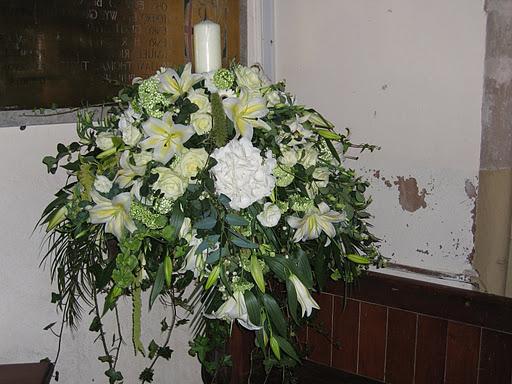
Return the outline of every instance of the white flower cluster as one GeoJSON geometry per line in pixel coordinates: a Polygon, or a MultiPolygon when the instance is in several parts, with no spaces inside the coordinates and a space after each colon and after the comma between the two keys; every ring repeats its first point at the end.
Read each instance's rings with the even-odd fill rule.
{"type": "Polygon", "coordinates": [[[210,156],[217,160],[217,163],[211,170],[215,180],[215,188],[217,193],[226,195],[231,200],[230,203],[231,208],[238,210],[248,207],[255,202],[265,197],[270,195],[275,185],[275,178],[272,174],[273,170],[276,165],[276,161],[272,156],[270,151],[267,152],[265,160],[260,154],[260,150],[254,147],[250,141],[244,137],[240,139],[233,139],[228,144],[221,148],[216,149],[210,156]]]}

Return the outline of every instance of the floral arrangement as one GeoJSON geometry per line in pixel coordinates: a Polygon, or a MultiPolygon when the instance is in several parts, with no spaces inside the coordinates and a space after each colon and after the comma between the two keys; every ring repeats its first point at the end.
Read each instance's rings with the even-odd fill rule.
{"type": "Polygon", "coordinates": [[[51,298],[63,312],[63,323],[76,327],[85,305],[91,311],[90,331],[97,332],[106,353],[98,359],[108,366],[106,373],[111,384],[124,380],[116,365],[123,339],[118,310],[120,297],[128,297],[133,305],[131,338],[134,350],[150,360],[140,377],[141,382],[152,382],[156,360],[171,358],[170,337],[173,328],[188,323],[194,331],[190,354],[198,357],[206,370],[213,374],[230,363],[230,357],[211,352],[224,345],[234,321],[255,333],[255,346],[260,352],[267,372],[273,368],[288,369],[300,361],[303,352],[296,346],[295,331],[319,307],[311,292],[322,290],[328,279],[354,281],[368,265],[383,266],[383,259],[375,245],[378,241],[369,231],[367,207],[370,202],[364,194],[368,184],[347,167],[350,148],[374,150],[372,145],[353,145],[346,134],[336,132],[333,125],[314,109],[297,104],[295,98],[285,91],[284,83],[271,84],[260,70],[236,64],[213,73],[193,74],[190,63],[177,70],[163,68],[149,79],[135,79],[132,85],[120,91],[105,115],[96,122],[90,112],[80,113],[77,126],[78,140],[68,145],[58,144],[56,157],[48,156],[43,160],[52,174],[61,166],[69,176],[43,213],[40,223],[47,227],[47,253],[57,290],[51,298]],[[143,300],[148,300],[150,309],[157,299],[168,307],[168,316],[162,320],[163,343],[152,340],[146,347],[141,338],[143,300]],[[118,320],[111,347],[104,319],[112,314],[118,320]]]}

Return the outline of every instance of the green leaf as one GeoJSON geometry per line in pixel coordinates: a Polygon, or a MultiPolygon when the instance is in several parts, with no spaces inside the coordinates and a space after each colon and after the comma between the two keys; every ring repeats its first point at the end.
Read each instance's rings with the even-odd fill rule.
{"type": "Polygon", "coordinates": [[[106,371],[105,370],[105,375],[110,378],[110,383],[116,383],[114,382],[119,381],[123,380],[123,376],[120,371],[115,371],[115,369],[111,368],[106,371]]]}
{"type": "Polygon", "coordinates": [[[170,242],[174,240],[176,236],[176,232],[175,227],[171,225],[168,225],[164,227],[161,232],[163,238],[168,241],[170,242]]]}
{"type": "Polygon", "coordinates": [[[347,254],[346,257],[351,261],[358,264],[362,264],[366,265],[370,264],[370,260],[367,257],[355,254],[347,254]]]}
{"type": "Polygon", "coordinates": [[[175,352],[167,346],[165,347],[161,347],[159,348],[157,353],[158,355],[159,356],[167,360],[168,360],[172,357],[172,353],[175,352]]]}
{"type": "Polygon", "coordinates": [[[216,147],[221,147],[225,145],[227,141],[228,137],[227,119],[222,102],[222,100],[218,93],[211,93],[211,99],[212,123],[212,127],[210,135],[214,139],[216,147]]]}
{"type": "Polygon", "coordinates": [[[55,173],[57,169],[57,159],[51,156],[45,156],[42,161],[47,167],[47,172],[52,174],[56,174],[55,173]]]}
{"type": "Polygon", "coordinates": [[[341,164],[341,160],[339,155],[337,151],[334,147],[332,143],[329,139],[325,138],[324,139],[329,149],[334,158],[341,164]]]}
{"type": "Polygon", "coordinates": [[[300,360],[294,348],[289,341],[282,337],[276,335],[275,338],[277,341],[279,345],[280,349],[281,349],[288,355],[293,359],[298,362],[300,362],[300,360]]]}
{"type": "Polygon", "coordinates": [[[279,306],[273,297],[267,294],[263,294],[263,300],[264,306],[271,321],[273,325],[281,335],[286,336],[287,334],[287,327],[285,319],[283,314],[279,306]]]}
{"type": "Polygon", "coordinates": [[[51,297],[51,303],[55,304],[56,303],[60,301],[62,297],[59,293],[52,292],[51,297]]]}
{"type": "Polygon", "coordinates": [[[107,355],[105,356],[100,356],[99,355],[98,360],[103,363],[108,363],[113,361],[112,356],[107,355]]]}
{"type": "Polygon", "coordinates": [[[295,274],[295,269],[291,262],[287,259],[281,256],[277,256],[273,257],[265,257],[264,260],[271,270],[275,273],[277,277],[284,281],[286,281],[290,271],[295,274]]]}
{"type": "Polygon", "coordinates": [[[139,380],[143,382],[145,382],[152,383],[153,381],[154,374],[154,370],[151,368],[145,368],[141,373],[139,376],[139,380]]]}
{"type": "Polygon", "coordinates": [[[255,254],[252,254],[250,262],[250,271],[252,276],[258,287],[262,293],[265,293],[265,283],[264,279],[261,265],[258,259],[255,254]]]}
{"type": "Polygon", "coordinates": [[[218,279],[220,272],[220,266],[218,263],[212,270],[209,275],[207,280],[205,284],[205,290],[207,290],[213,286],[216,282],[218,279]]]}
{"type": "Polygon", "coordinates": [[[270,346],[272,351],[278,360],[281,360],[281,357],[279,344],[275,337],[272,335],[270,338],[270,346]]]}
{"type": "Polygon", "coordinates": [[[159,348],[159,345],[153,340],[152,339],[148,347],[149,352],[148,357],[151,359],[153,359],[157,352],[159,348]]]}
{"type": "Polygon", "coordinates": [[[97,332],[100,331],[101,327],[101,319],[97,316],[95,316],[89,327],[89,331],[93,332],[97,332]]]}
{"type": "Polygon", "coordinates": [[[247,239],[240,234],[234,231],[229,231],[233,234],[230,238],[231,242],[235,245],[241,248],[255,249],[259,248],[257,244],[247,239]]]}
{"type": "Polygon", "coordinates": [[[315,132],[321,136],[326,139],[339,141],[340,139],[341,141],[341,136],[333,131],[332,130],[324,129],[314,129],[315,132]]]}
{"type": "Polygon", "coordinates": [[[294,286],[292,282],[288,279],[286,279],[287,295],[287,299],[289,310],[290,313],[294,321],[298,324],[297,307],[298,307],[297,294],[294,286]]]}
{"type": "Polygon", "coordinates": [[[149,304],[150,308],[151,308],[156,299],[162,290],[164,285],[165,276],[164,275],[164,266],[162,262],[159,266],[155,280],[151,291],[149,304]]]}
{"type": "Polygon", "coordinates": [[[140,285],[136,285],[134,284],[132,296],[132,341],[134,348],[135,356],[139,351],[145,357],[145,352],[144,347],[141,340],[141,309],[142,305],[141,298],[141,289],[140,285]]]}
{"type": "Polygon", "coordinates": [[[301,278],[301,280],[310,290],[313,286],[313,278],[309,259],[305,252],[301,248],[297,253],[297,263],[299,275],[301,278]]]}
{"type": "Polygon", "coordinates": [[[211,216],[198,221],[198,222],[195,223],[194,226],[196,229],[208,230],[214,228],[217,222],[216,218],[215,218],[211,216]]]}
{"type": "Polygon", "coordinates": [[[57,322],[53,322],[49,324],[44,327],[43,330],[46,330],[44,331],[51,329],[56,323],[57,322]]]}
{"type": "Polygon", "coordinates": [[[250,321],[255,325],[260,325],[260,306],[258,301],[254,294],[249,290],[248,290],[244,292],[244,297],[247,309],[247,311],[250,321]]]}
{"type": "Polygon", "coordinates": [[[183,212],[179,204],[175,203],[171,215],[169,219],[169,224],[175,228],[176,229],[181,229],[185,217],[183,212]]]}
{"type": "Polygon", "coordinates": [[[225,220],[229,225],[236,226],[245,226],[249,225],[249,222],[244,218],[238,215],[229,213],[225,216],[225,220]]]}
{"type": "Polygon", "coordinates": [[[173,266],[172,261],[169,255],[165,255],[163,263],[164,267],[164,274],[166,286],[169,287],[171,286],[172,275],[173,271],[173,266]]]}

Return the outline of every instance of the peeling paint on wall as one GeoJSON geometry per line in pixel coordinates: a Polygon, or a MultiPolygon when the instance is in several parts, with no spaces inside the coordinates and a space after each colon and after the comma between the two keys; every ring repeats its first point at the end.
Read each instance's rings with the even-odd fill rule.
{"type": "Polygon", "coordinates": [[[427,195],[426,189],[423,188],[420,192],[415,178],[410,177],[406,179],[402,176],[398,176],[397,180],[393,183],[398,186],[399,196],[399,202],[402,209],[410,212],[414,212],[421,208],[426,208],[427,206],[425,199],[426,193],[427,195]]]}

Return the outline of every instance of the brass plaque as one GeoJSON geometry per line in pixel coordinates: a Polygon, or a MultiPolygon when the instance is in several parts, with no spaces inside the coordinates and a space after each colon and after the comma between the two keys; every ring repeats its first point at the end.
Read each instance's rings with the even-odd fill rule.
{"type": "Polygon", "coordinates": [[[224,66],[240,56],[239,0],[0,0],[0,110],[58,107],[73,107],[100,103],[114,96],[122,85],[129,84],[134,77],[151,75],[162,66],[175,67],[192,60],[193,25],[206,16],[221,25],[224,66]]]}

